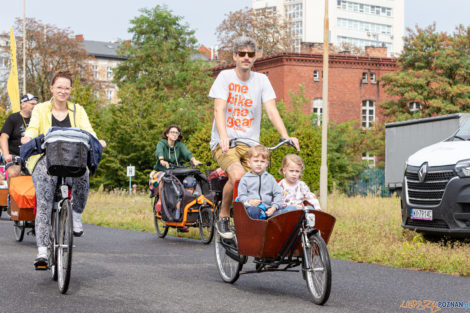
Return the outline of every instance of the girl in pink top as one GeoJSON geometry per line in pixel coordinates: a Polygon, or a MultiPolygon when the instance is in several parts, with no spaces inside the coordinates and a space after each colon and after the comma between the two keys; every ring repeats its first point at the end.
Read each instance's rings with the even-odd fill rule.
{"type": "Polygon", "coordinates": [[[282,161],[282,167],[279,172],[285,177],[279,183],[282,190],[283,206],[282,213],[298,209],[302,209],[304,206],[304,200],[308,201],[314,207],[308,206],[311,209],[320,210],[320,205],[315,195],[310,190],[308,186],[302,181],[300,179],[305,166],[300,156],[293,154],[287,154],[282,161]]]}

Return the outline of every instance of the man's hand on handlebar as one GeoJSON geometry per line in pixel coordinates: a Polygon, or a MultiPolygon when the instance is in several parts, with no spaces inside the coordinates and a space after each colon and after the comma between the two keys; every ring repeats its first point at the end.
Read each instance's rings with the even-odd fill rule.
{"type": "Polygon", "coordinates": [[[12,162],[12,155],[10,154],[5,154],[4,158],[6,163],[8,163],[12,162]]]}
{"type": "Polygon", "coordinates": [[[299,151],[300,151],[300,148],[298,139],[295,137],[289,137],[286,139],[288,139],[293,143],[296,150],[299,151]]]}
{"type": "Polygon", "coordinates": [[[219,141],[219,145],[221,149],[222,153],[226,153],[229,149],[230,140],[227,136],[227,138],[221,138],[219,141]]]}

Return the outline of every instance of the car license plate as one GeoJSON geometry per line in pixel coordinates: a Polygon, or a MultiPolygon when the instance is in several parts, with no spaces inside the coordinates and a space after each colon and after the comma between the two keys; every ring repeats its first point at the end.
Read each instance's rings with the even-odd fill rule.
{"type": "Polygon", "coordinates": [[[432,221],[433,217],[432,210],[418,209],[411,209],[411,219],[423,220],[427,220],[432,221]]]}

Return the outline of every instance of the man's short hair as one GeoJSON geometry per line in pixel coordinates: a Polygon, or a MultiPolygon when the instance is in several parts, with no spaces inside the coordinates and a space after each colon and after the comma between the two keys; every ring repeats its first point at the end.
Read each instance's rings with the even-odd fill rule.
{"type": "Polygon", "coordinates": [[[238,51],[242,48],[247,47],[251,48],[254,52],[257,52],[257,45],[255,40],[249,37],[243,36],[242,36],[235,39],[233,47],[233,53],[238,53],[238,51]]]}
{"type": "Polygon", "coordinates": [[[270,152],[269,152],[268,148],[262,145],[257,145],[251,147],[248,152],[248,158],[251,159],[252,157],[256,157],[260,156],[264,159],[266,160],[269,159],[270,152]]]}

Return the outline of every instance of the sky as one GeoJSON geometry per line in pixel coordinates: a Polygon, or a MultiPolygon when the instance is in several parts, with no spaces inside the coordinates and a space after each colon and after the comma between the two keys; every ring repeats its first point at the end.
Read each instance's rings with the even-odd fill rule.
{"type": "MultiPolygon", "coordinates": [[[[69,28],[76,34],[83,34],[86,40],[113,41],[120,39],[131,39],[127,31],[130,26],[128,21],[139,15],[139,8],[151,8],[157,4],[166,5],[176,15],[181,16],[191,29],[195,30],[195,35],[200,43],[209,47],[217,45],[217,38],[215,34],[216,27],[222,22],[227,13],[251,6],[251,0],[152,0],[82,0],[78,1],[70,0],[26,0],[26,16],[36,18],[47,24],[51,24],[63,28],[69,28]]],[[[405,0],[405,27],[414,27],[417,23],[421,28],[436,22],[438,31],[452,32],[458,24],[470,25],[470,0],[405,0]]],[[[0,0],[0,33],[8,31],[13,24],[16,17],[22,17],[23,11],[23,0],[0,0]]]]}

